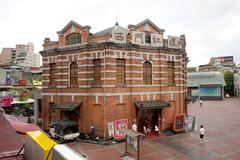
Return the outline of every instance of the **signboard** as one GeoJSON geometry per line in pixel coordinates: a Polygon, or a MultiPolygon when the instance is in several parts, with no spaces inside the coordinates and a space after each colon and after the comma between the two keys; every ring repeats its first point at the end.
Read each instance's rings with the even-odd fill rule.
{"type": "Polygon", "coordinates": [[[117,27],[112,30],[112,36],[113,42],[118,43],[126,43],[126,37],[128,33],[128,30],[124,28],[120,27],[117,26],[117,27]]]}
{"type": "Polygon", "coordinates": [[[173,130],[176,132],[181,132],[185,131],[185,114],[175,114],[174,117],[174,123],[173,130]]]}
{"type": "Polygon", "coordinates": [[[221,86],[200,86],[200,90],[199,88],[200,92],[200,96],[221,96],[221,86]]]}
{"type": "Polygon", "coordinates": [[[132,39],[134,44],[136,44],[140,45],[144,44],[145,40],[145,34],[142,32],[132,31],[132,39]]]}
{"type": "Polygon", "coordinates": [[[7,107],[11,106],[11,102],[13,101],[13,97],[7,96],[1,96],[0,99],[0,107],[7,107]]]}
{"type": "Polygon", "coordinates": [[[229,62],[233,62],[234,60],[233,61],[233,56],[225,56],[223,57],[215,57],[211,58],[216,64],[216,62],[220,63],[229,62]]]}
{"type": "Polygon", "coordinates": [[[117,119],[119,120],[115,120],[114,129],[114,137],[116,140],[120,140],[125,139],[126,134],[125,129],[129,128],[128,127],[128,120],[126,119],[117,119]]]}
{"type": "Polygon", "coordinates": [[[163,46],[163,35],[158,33],[153,33],[152,32],[151,37],[152,46],[161,47],[163,46]]]}
{"type": "Polygon", "coordinates": [[[26,85],[27,84],[27,80],[18,80],[18,84],[21,85],[26,85]]]}
{"type": "Polygon", "coordinates": [[[41,81],[36,79],[37,80],[32,80],[32,84],[35,85],[42,85],[42,82],[41,81]]]}
{"type": "Polygon", "coordinates": [[[179,38],[175,36],[168,36],[168,48],[173,48],[178,49],[179,47],[179,38]]]}

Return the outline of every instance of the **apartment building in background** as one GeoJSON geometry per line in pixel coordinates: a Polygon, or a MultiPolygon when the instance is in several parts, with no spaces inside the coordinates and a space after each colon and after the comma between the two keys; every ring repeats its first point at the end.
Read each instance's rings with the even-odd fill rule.
{"type": "Polygon", "coordinates": [[[232,56],[223,56],[219,57],[214,57],[210,58],[210,62],[208,64],[202,65],[199,66],[198,69],[199,72],[210,72],[212,71],[217,72],[221,72],[223,73],[228,71],[230,72],[234,72],[235,67],[236,65],[234,61],[234,57],[232,56]]]}
{"type": "Polygon", "coordinates": [[[24,44],[16,44],[16,57],[14,61],[15,64],[20,66],[27,67],[25,66],[30,67],[40,67],[40,58],[41,58],[39,54],[34,53],[34,47],[33,43],[27,43],[26,45],[24,44]]]}
{"type": "MultiPolygon", "coordinates": [[[[42,74],[43,90],[43,104],[42,109],[43,129],[48,130],[50,124],[55,120],[68,119],[77,121],[81,132],[89,132],[92,126],[104,137],[109,137],[109,125],[123,119],[127,120],[129,127],[134,120],[138,126],[138,131],[143,131],[143,126],[147,126],[153,129],[154,125],[158,125],[161,131],[175,128],[180,129],[183,127],[183,119],[187,112],[186,102],[187,90],[187,68],[188,58],[185,49],[186,44],[184,35],[178,36],[169,36],[164,40],[164,30],[160,28],[148,19],[147,19],[135,25],[130,25],[126,28],[122,27],[117,23],[113,26],[109,28],[94,34],[90,32],[91,27],[87,25],[83,26],[71,20],[62,30],[57,32],[58,36],[58,41],[51,41],[49,37],[44,39],[43,49],[40,53],[43,58],[43,70],[42,74]],[[177,114],[181,116],[176,119],[177,114]]],[[[123,126],[115,125],[116,130],[126,126],[126,122],[123,126]]]]}
{"type": "Polygon", "coordinates": [[[13,63],[16,57],[16,49],[14,48],[2,48],[2,50],[0,56],[0,64],[4,65],[11,64],[13,63]]]}

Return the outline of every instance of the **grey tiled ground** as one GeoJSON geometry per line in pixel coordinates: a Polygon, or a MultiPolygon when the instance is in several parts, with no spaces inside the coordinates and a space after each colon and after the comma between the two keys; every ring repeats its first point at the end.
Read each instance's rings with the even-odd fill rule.
{"type": "MultiPolygon", "coordinates": [[[[230,98],[223,101],[203,101],[203,107],[199,107],[199,103],[189,104],[188,106],[189,114],[196,116],[196,125],[197,131],[165,137],[161,137],[153,139],[146,139],[141,142],[141,146],[140,159],[143,160],[223,160],[240,160],[240,98],[230,98]],[[198,132],[200,124],[204,125],[205,131],[206,132],[205,143],[201,144],[199,138],[199,134],[198,132]]],[[[78,152],[81,153],[87,154],[89,160],[116,160],[121,159],[120,157],[124,152],[125,143],[121,143],[113,145],[106,146],[75,142],[68,145],[78,152]]],[[[136,159],[136,153],[129,145],[129,151],[132,155],[129,157],[136,159]]]]}

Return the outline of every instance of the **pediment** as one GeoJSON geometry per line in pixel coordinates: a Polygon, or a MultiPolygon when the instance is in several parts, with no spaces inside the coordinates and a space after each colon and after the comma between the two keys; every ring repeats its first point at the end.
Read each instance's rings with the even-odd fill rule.
{"type": "Polygon", "coordinates": [[[75,30],[77,29],[75,28],[78,28],[84,30],[85,29],[90,30],[91,28],[91,27],[87,25],[85,26],[83,26],[79,24],[72,20],[62,29],[63,30],[56,32],[59,34],[64,34],[68,29],[75,30]]]}
{"type": "Polygon", "coordinates": [[[148,19],[145,20],[141,22],[136,25],[129,25],[128,28],[133,30],[142,31],[146,31],[150,32],[152,31],[162,33],[166,30],[160,28],[153,23],[153,22],[148,19]]]}

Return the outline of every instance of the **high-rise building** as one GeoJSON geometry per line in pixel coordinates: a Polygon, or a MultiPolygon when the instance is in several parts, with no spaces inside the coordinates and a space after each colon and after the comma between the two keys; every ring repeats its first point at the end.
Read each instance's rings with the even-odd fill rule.
{"type": "Polygon", "coordinates": [[[3,48],[0,56],[0,63],[3,64],[12,64],[14,62],[16,55],[16,49],[14,48],[3,48]]]}
{"type": "Polygon", "coordinates": [[[218,71],[223,73],[227,71],[233,72],[235,67],[235,63],[233,59],[233,56],[223,56],[221,57],[214,57],[210,58],[210,62],[209,63],[204,65],[200,65],[198,68],[198,71],[203,72],[207,72],[216,71],[214,72],[218,71]]]}
{"type": "Polygon", "coordinates": [[[16,57],[14,63],[17,65],[22,66],[26,67],[24,66],[31,67],[40,67],[40,55],[35,53],[34,52],[34,47],[33,43],[27,43],[27,45],[23,44],[17,44],[16,47],[16,57]]]}

